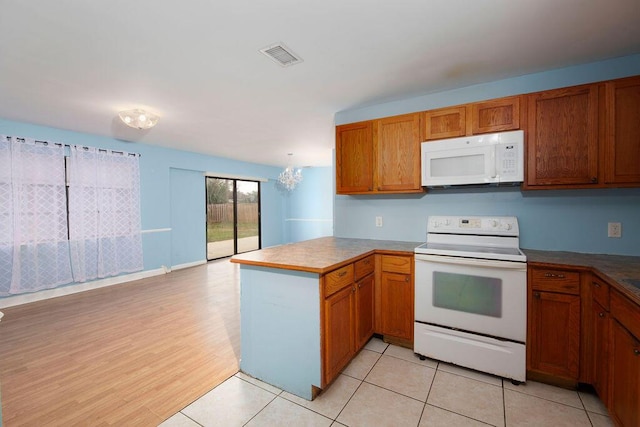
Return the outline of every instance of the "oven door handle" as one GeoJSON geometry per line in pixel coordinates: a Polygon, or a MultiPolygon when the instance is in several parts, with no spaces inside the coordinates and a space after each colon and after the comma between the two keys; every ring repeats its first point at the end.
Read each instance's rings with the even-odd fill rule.
{"type": "Polygon", "coordinates": [[[495,268],[526,271],[526,263],[522,262],[496,260],[478,259],[437,255],[415,254],[415,261],[417,262],[421,261],[445,264],[450,264],[472,266],[478,267],[495,268]]]}

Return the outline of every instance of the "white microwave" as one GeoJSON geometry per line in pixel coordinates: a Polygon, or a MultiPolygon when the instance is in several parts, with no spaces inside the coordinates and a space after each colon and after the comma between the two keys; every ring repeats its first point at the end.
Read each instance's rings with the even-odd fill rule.
{"type": "Polygon", "coordinates": [[[422,142],[421,147],[422,175],[422,186],[429,187],[482,184],[497,184],[508,183],[515,184],[523,181],[524,173],[524,134],[522,130],[479,135],[442,140],[422,142]]]}

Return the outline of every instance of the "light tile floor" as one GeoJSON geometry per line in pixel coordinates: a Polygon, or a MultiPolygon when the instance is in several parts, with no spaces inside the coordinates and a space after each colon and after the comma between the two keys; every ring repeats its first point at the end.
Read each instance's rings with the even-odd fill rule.
{"type": "Polygon", "coordinates": [[[613,426],[603,405],[595,395],[563,389],[531,381],[518,386],[500,378],[429,359],[422,361],[408,349],[384,343],[379,339],[373,338],[330,387],[313,401],[305,400],[239,372],[164,422],[161,427],[234,426],[394,426],[428,427],[435,426],[595,426],[613,426]]]}

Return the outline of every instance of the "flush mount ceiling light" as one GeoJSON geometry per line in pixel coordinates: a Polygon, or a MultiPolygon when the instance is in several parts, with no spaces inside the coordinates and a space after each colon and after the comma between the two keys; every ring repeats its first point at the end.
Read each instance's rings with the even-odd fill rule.
{"type": "Polygon", "coordinates": [[[139,109],[130,110],[122,111],[118,113],[119,117],[127,126],[138,129],[147,129],[151,128],[157,124],[159,117],[152,113],[139,109]]]}
{"type": "Polygon", "coordinates": [[[292,50],[281,43],[279,43],[264,48],[259,51],[275,62],[284,67],[290,66],[298,63],[303,62],[302,58],[295,54],[292,50]]]}
{"type": "Polygon", "coordinates": [[[302,176],[301,169],[294,170],[292,163],[292,153],[288,153],[289,161],[287,167],[280,174],[278,178],[278,183],[280,186],[288,191],[294,190],[297,184],[299,184],[302,180],[302,176]]]}

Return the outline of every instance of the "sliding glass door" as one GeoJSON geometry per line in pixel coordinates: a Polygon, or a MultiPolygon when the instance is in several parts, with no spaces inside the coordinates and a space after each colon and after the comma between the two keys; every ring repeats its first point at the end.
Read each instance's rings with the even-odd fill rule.
{"type": "Polygon", "coordinates": [[[212,260],[258,249],[261,247],[260,234],[260,193],[259,182],[226,178],[206,177],[206,191],[207,221],[206,225],[207,239],[207,259],[212,260]]]}

